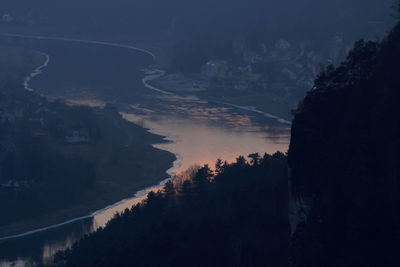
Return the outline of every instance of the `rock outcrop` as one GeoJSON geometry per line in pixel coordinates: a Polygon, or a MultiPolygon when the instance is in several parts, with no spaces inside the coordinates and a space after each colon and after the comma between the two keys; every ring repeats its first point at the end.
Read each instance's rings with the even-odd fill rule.
{"type": "Polygon", "coordinates": [[[397,25],[381,43],[358,41],[345,62],[336,68],[330,67],[318,76],[314,87],[308,94],[296,112],[292,130],[292,138],[288,158],[290,168],[293,198],[307,202],[307,217],[299,223],[293,237],[293,266],[395,266],[400,235],[400,122],[399,116],[400,84],[400,25],[397,25]]]}

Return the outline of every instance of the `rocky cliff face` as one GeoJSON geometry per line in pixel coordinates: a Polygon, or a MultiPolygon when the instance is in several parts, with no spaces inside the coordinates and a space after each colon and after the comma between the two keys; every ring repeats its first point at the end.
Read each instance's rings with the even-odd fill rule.
{"type": "Polygon", "coordinates": [[[298,266],[393,266],[396,261],[396,252],[400,239],[400,122],[399,114],[400,88],[400,25],[397,25],[381,43],[358,41],[346,60],[337,68],[330,67],[318,77],[313,88],[308,94],[295,113],[288,159],[291,172],[292,193],[295,198],[306,202],[307,212],[307,217],[299,223],[293,237],[293,265],[298,266]]]}

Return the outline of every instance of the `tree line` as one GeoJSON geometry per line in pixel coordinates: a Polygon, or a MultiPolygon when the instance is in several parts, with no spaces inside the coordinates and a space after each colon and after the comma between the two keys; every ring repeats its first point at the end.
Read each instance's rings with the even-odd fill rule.
{"type": "Polygon", "coordinates": [[[229,164],[218,159],[214,172],[206,165],[195,171],[186,179],[181,179],[177,182],[168,182],[161,191],[149,193],[145,202],[132,207],[121,214],[117,214],[105,227],[84,238],[67,251],[57,255],[55,261],[57,266],[262,266],[268,263],[272,266],[287,266],[289,231],[287,212],[287,185],[288,179],[285,155],[278,152],[272,155],[265,154],[262,158],[257,154],[251,154],[248,162],[244,157],[239,157],[235,163],[229,164]]]}

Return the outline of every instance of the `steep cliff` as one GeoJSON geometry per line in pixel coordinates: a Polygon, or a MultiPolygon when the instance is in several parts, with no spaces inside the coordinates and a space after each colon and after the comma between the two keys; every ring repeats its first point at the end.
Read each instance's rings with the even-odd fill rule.
{"type": "Polygon", "coordinates": [[[306,208],[306,219],[299,223],[293,237],[293,265],[298,266],[394,266],[400,237],[400,122],[398,109],[400,97],[400,25],[398,25],[380,43],[359,41],[349,55],[346,61],[336,68],[328,67],[317,79],[314,86],[296,111],[292,129],[292,138],[288,158],[291,173],[292,193],[297,202],[302,202],[306,208]]]}

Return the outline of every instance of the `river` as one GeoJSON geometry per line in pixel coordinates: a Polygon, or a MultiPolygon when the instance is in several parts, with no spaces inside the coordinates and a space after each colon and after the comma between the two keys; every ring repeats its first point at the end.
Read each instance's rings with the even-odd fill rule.
{"type": "MultiPolygon", "coordinates": [[[[178,95],[160,90],[151,86],[151,79],[161,73],[153,68],[155,55],[148,51],[124,45],[109,43],[68,39],[54,39],[33,37],[29,38],[19,36],[14,39],[21,45],[45,53],[47,60],[25,82],[25,87],[53,99],[61,99],[71,104],[78,105],[103,106],[110,103],[120,108],[122,115],[128,120],[149,129],[152,133],[163,135],[169,142],[153,145],[159,148],[174,153],[178,159],[168,172],[171,176],[197,164],[208,164],[212,167],[218,157],[231,162],[238,156],[257,152],[261,153],[287,150],[290,137],[290,123],[282,119],[250,107],[243,107],[228,103],[220,103],[199,99],[193,93],[186,95],[178,95]]],[[[20,237],[0,241],[0,267],[11,266],[25,266],[38,261],[48,262],[56,252],[67,247],[84,235],[102,226],[117,212],[122,211],[141,200],[146,190],[136,193],[136,198],[127,199],[79,220],[20,237]]]]}

